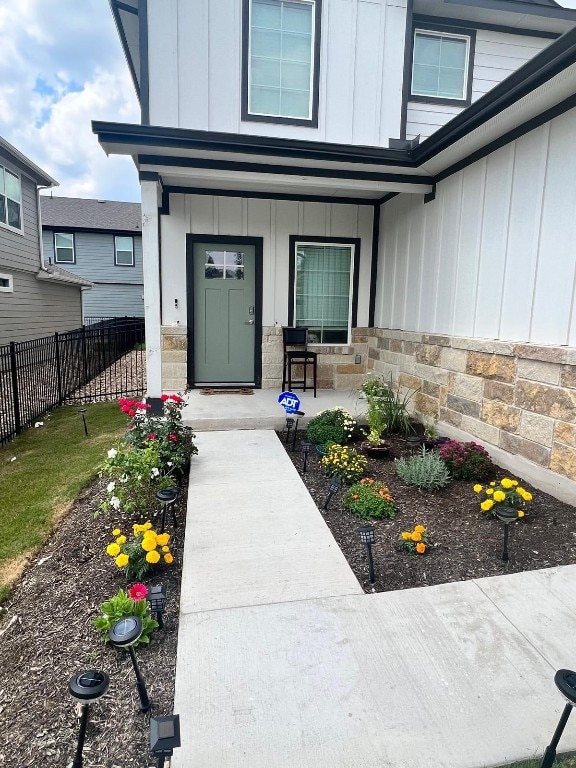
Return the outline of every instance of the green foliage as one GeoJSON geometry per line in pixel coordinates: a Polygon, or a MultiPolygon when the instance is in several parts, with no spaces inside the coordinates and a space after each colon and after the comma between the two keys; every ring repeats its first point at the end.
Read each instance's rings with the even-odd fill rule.
{"type": "Polygon", "coordinates": [[[414,431],[408,410],[409,403],[416,394],[417,390],[406,390],[402,395],[400,383],[394,388],[391,376],[390,381],[386,382],[380,378],[370,378],[362,385],[362,390],[366,396],[370,405],[371,399],[379,409],[382,421],[390,433],[407,435],[414,431]]]}
{"type": "Polygon", "coordinates": [[[352,436],[356,423],[352,416],[345,410],[339,407],[334,408],[322,411],[312,418],[308,425],[307,434],[309,440],[315,445],[325,445],[329,443],[337,443],[342,445],[348,442],[352,436]]]}
{"type": "Polygon", "coordinates": [[[388,488],[384,483],[367,477],[350,487],[344,497],[344,507],[356,515],[366,520],[385,517],[392,519],[396,516],[396,504],[391,495],[388,488]]]}
{"type": "Polygon", "coordinates": [[[367,439],[371,446],[378,446],[382,435],[387,430],[387,424],[384,418],[379,398],[373,395],[367,395],[368,406],[367,417],[369,432],[367,439]]]}
{"type": "Polygon", "coordinates": [[[339,477],[345,484],[353,483],[360,479],[365,473],[367,465],[367,458],[353,448],[336,444],[331,444],[326,455],[321,459],[321,463],[325,470],[327,475],[334,477],[339,477]]]}
{"type": "Polygon", "coordinates": [[[421,489],[430,490],[437,490],[446,486],[450,481],[450,475],[446,466],[436,451],[427,451],[423,445],[420,453],[412,456],[406,459],[404,458],[397,459],[395,462],[397,474],[403,481],[410,485],[414,485],[421,489]]]}
{"type": "Polygon", "coordinates": [[[143,626],[143,630],[142,634],[136,644],[148,644],[150,641],[150,635],[158,626],[157,621],[151,617],[148,603],[145,599],[139,600],[132,600],[125,591],[120,589],[117,594],[108,600],[101,604],[102,615],[93,620],[94,625],[104,636],[104,641],[108,641],[108,631],[118,620],[131,616],[136,616],[141,618],[143,626]]]}
{"type": "Polygon", "coordinates": [[[454,440],[450,440],[439,447],[440,455],[447,467],[450,474],[454,479],[475,480],[485,480],[493,473],[494,467],[488,453],[481,445],[471,442],[464,443],[454,440]]]}

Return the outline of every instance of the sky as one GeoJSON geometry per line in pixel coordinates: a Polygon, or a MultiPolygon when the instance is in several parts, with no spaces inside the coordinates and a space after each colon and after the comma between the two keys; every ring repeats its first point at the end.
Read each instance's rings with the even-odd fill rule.
{"type": "MultiPolygon", "coordinates": [[[[91,119],[139,124],[139,107],[107,0],[0,0],[0,135],[58,181],[61,185],[53,190],[53,195],[131,201],[139,201],[140,194],[136,170],[130,158],[116,156],[106,157],[91,129],[91,119]]],[[[576,8],[576,0],[562,0],[565,7],[576,8]]]]}

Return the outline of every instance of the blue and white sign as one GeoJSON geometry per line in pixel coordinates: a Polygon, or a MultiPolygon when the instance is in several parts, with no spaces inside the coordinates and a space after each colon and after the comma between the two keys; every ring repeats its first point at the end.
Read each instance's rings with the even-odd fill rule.
{"type": "Polygon", "coordinates": [[[300,400],[295,393],[289,391],[285,391],[280,394],[278,398],[278,402],[285,410],[286,414],[291,414],[299,410],[300,406],[300,400]]]}

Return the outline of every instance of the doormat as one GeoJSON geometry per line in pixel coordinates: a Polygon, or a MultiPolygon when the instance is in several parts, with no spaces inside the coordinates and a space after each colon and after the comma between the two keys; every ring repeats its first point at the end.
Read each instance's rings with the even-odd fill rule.
{"type": "Polygon", "coordinates": [[[254,394],[253,390],[249,388],[229,389],[202,388],[199,393],[202,395],[252,395],[254,394]]]}

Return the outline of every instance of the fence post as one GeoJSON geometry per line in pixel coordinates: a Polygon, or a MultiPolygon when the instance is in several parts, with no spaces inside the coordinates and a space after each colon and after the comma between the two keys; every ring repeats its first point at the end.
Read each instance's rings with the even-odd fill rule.
{"type": "Polygon", "coordinates": [[[56,331],[54,335],[55,349],[56,375],[57,380],[58,398],[58,404],[62,405],[64,401],[62,384],[61,365],[59,343],[59,335],[56,331]]]}
{"type": "Polygon", "coordinates": [[[12,384],[14,420],[15,431],[17,435],[22,432],[19,395],[17,369],[16,346],[15,342],[11,341],[10,346],[11,374],[12,384]]]}
{"type": "Polygon", "coordinates": [[[89,379],[88,374],[87,358],[86,335],[86,328],[83,324],[82,329],[81,339],[82,337],[82,345],[83,365],[84,379],[82,383],[85,385],[87,384],[89,379]]]}

